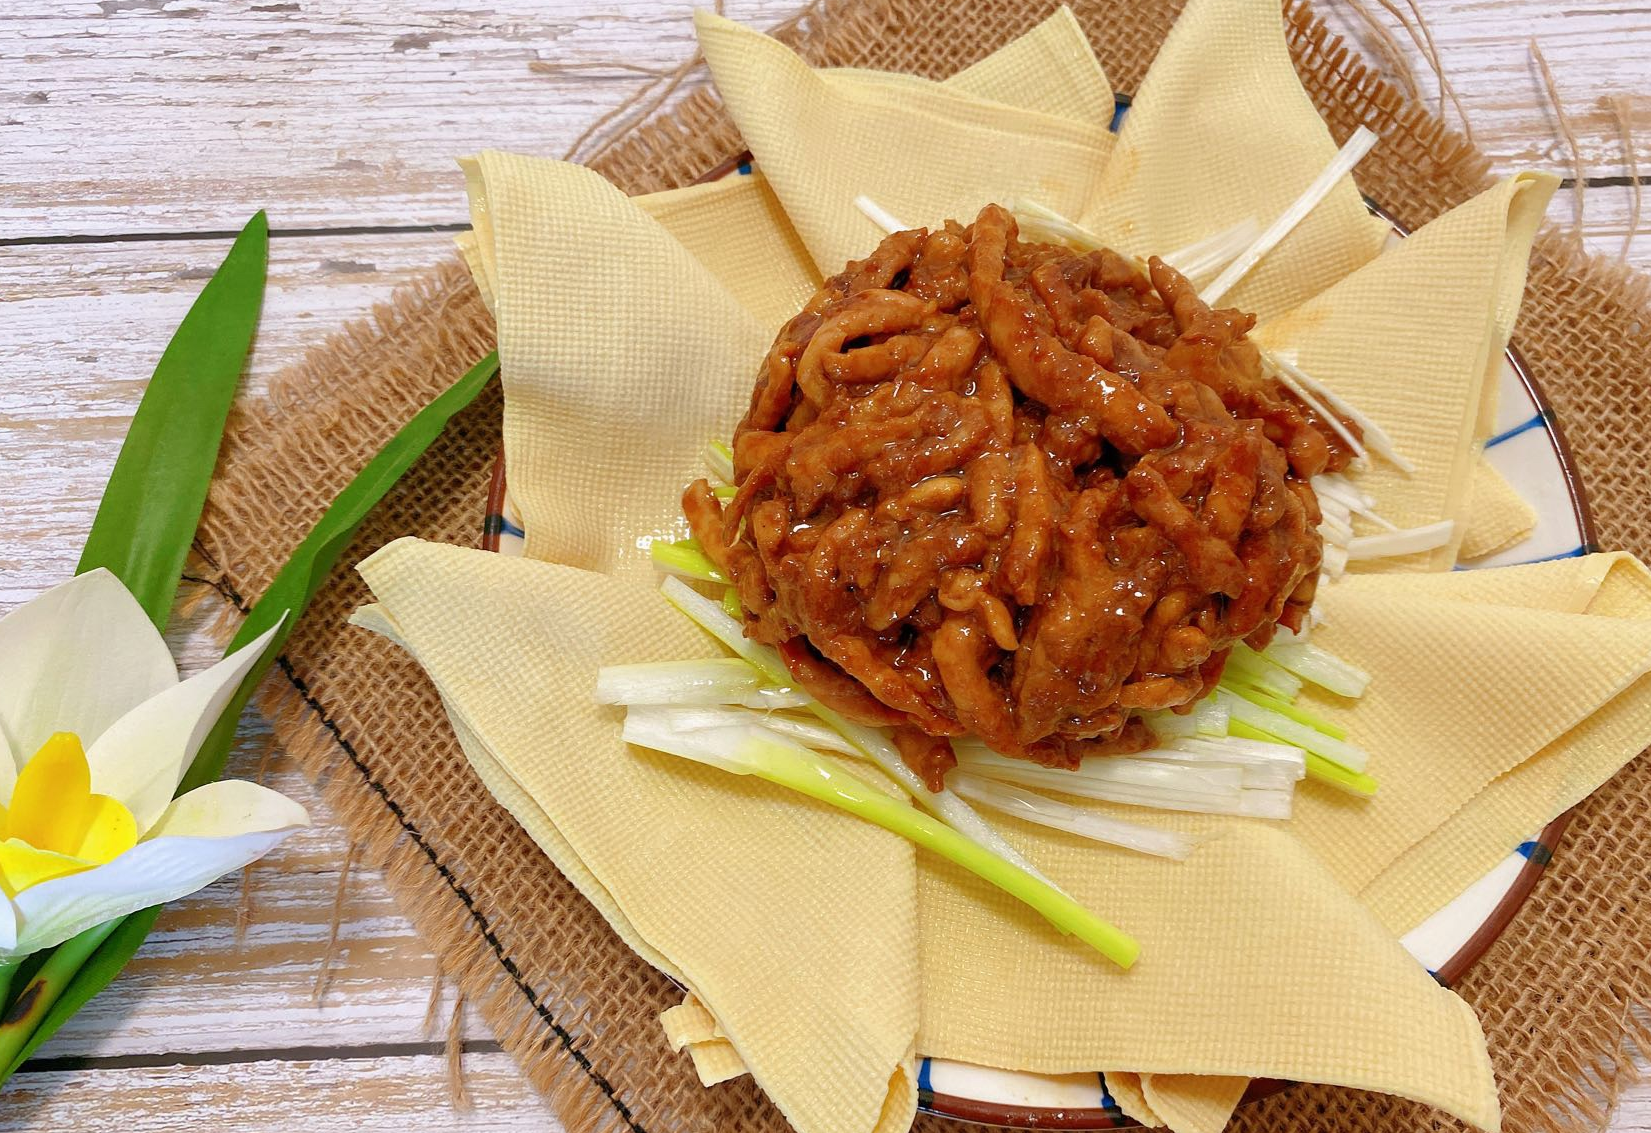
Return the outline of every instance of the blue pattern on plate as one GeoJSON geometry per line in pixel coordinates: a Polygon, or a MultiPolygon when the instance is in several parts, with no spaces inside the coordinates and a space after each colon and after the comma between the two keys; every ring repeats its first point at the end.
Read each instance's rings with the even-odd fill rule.
{"type": "Polygon", "coordinates": [[[1117,133],[1130,106],[1130,100],[1124,96],[1116,96],[1115,101],[1115,109],[1109,127],[1110,132],[1117,133]]]}
{"type": "Polygon", "coordinates": [[[1121,1108],[1110,1094],[1107,1087],[1104,1073],[1097,1073],[1101,1096],[1101,1105],[1103,1109],[1121,1112],[1121,1108]]]}
{"type": "Polygon", "coordinates": [[[1517,849],[1517,853],[1536,864],[1545,866],[1551,859],[1552,853],[1551,849],[1540,841],[1532,840],[1522,843],[1517,849]]]}
{"type": "MultiPolygon", "coordinates": [[[[1589,545],[1585,544],[1566,551],[1524,560],[1504,565],[1528,565],[1565,559],[1581,557],[1593,553],[1595,549],[1589,545]]],[[[1451,568],[1453,572],[1470,571],[1478,568],[1474,566],[1457,564],[1451,568]]]]}
{"type": "Polygon", "coordinates": [[[1536,428],[1543,427],[1546,423],[1544,416],[1539,412],[1534,416],[1491,437],[1486,443],[1487,448],[1494,447],[1523,433],[1536,428]]]}

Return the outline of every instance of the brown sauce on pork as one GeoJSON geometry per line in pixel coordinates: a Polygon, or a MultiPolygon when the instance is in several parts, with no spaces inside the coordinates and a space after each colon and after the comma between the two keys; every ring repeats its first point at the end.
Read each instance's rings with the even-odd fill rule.
{"type": "Polygon", "coordinates": [[[1186,279],[1155,257],[1145,270],[1117,253],[1019,241],[1013,217],[993,204],[970,225],[901,232],[830,280],[783,329],[764,361],[734,444],[737,492],[725,508],[703,480],[688,487],[683,504],[694,533],[739,591],[749,637],[779,647],[800,684],[852,719],[893,727],[903,756],[936,790],[955,760],[944,738],[973,732],[998,752],[1069,768],[1085,755],[1140,750],[1153,740],[1138,711],[1186,708],[1211,690],[1235,641],[1264,647],[1278,623],[1297,629],[1312,600],[1322,551],[1311,476],[1345,468],[1352,453],[1262,369],[1259,351],[1246,338],[1254,316],[1204,305],[1186,279]]]}

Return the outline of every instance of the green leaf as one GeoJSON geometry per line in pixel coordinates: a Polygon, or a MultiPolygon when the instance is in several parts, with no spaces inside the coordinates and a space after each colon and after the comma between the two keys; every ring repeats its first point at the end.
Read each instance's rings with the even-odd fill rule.
{"type": "Polygon", "coordinates": [[[227,417],[256,329],[265,285],[268,238],[267,218],[261,210],[249,221],[167,345],[132,422],[106,488],[76,571],[107,567],[132,591],[158,628],[164,628],[209,487],[227,417]]]}
{"type": "MultiPolygon", "coordinates": [[[[240,627],[226,652],[233,652],[285,618],[285,623],[256,667],[245,678],[200,749],[198,756],[180,785],[179,795],[220,776],[234,742],[241,713],[305,610],[365,518],[437,438],[454,415],[474,401],[499,368],[497,352],[487,356],[407,423],[342,491],[286,563],[240,627]]],[[[107,938],[69,980],[49,985],[31,1001],[26,1029],[32,1032],[10,1061],[4,1061],[6,1023],[0,1025],[0,1079],[3,1083],[45,1040],[116,976],[148,935],[160,910],[157,906],[129,915],[110,932],[108,925],[98,926],[59,947],[64,950],[97,933],[109,933],[107,938]]],[[[36,980],[45,982],[50,960],[36,980]]],[[[23,993],[24,997],[36,985],[32,980],[23,993]]]]}
{"type": "Polygon", "coordinates": [[[491,353],[410,420],[362,470],[340,494],[293,553],[243,623],[225,652],[234,652],[285,618],[287,623],[273,641],[262,662],[245,679],[179,787],[179,795],[220,776],[232,742],[239,713],[303,613],[368,514],[434,442],[454,415],[473,402],[498,370],[498,355],[491,353]]]}

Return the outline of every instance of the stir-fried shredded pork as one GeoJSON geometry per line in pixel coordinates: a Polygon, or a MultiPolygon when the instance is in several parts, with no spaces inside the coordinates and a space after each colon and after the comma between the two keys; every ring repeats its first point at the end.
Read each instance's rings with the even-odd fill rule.
{"type": "Polygon", "coordinates": [[[1138,711],[1188,706],[1212,688],[1235,641],[1264,646],[1278,623],[1297,629],[1313,598],[1321,551],[1312,475],[1344,468],[1351,457],[1332,432],[1263,371],[1258,351],[1246,338],[1254,316],[1206,307],[1187,280],[1155,257],[1145,271],[1118,253],[1021,242],[1008,212],[988,205],[972,225],[899,232],[831,279],[782,330],[764,362],[734,445],[737,493],[725,507],[702,480],[688,487],[683,504],[697,538],[737,587],[750,637],[778,646],[801,684],[850,718],[893,727],[903,755],[936,787],[954,761],[945,737],[973,732],[999,752],[1066,767],[1088,754],[1136,750],[1152,742],[1138,711]]]}

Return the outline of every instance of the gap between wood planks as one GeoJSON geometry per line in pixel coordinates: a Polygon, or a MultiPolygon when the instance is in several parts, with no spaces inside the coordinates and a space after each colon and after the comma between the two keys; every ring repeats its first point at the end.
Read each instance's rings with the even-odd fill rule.
{"type": "MultiPolygon", "coordinates": [[[[50,234],[0,238],[0,247],[108,244],[232,239],[238,234],[235,229],[168,232],[147,232],[96,234],[50,234]]],[[[416,234],[451,234],[466,231],[471,227],[467,222],[437,224],[270,228],[270,239],[416,234]]],[[[1582,183],[1585,189],[1631,187],[1635,179],[1627,175],[1587,176],[1582,183]]],[[[1575,183],[1575,178],[1563,178],[1561,188],[1571,188],[1575,183]]]]}
{"type": "MultiPolygon", "coordinates": [[[[54,234],[0,238],[0,247],[161,242],[233,239],[239,231],[226,229],[171,232],[146,232],[95,234],[54,234]]],[[[339,237],[373,235],[458,233],[470,229],[469,223],[446,223],[438,224],[270,228],[269,238],[339,237]]]]}
{"type": "MultiPolygon", "coordinates": [[[[98,1056],[33,1057],[15,1072],[20,1075],[92,1070],[120,1070],[177,1067],[221,1066],[273,1061],[350,1061],[421,1056],[448,1057],[452,1044],[436,1041],[364,1044],[352,1046],[287,1046],[268,1048],[98,1056]]],[[[502,1053],[504,1047],[495,1040],[464,1040],[458,1046],[464,1055],[502,1053]]]]}

